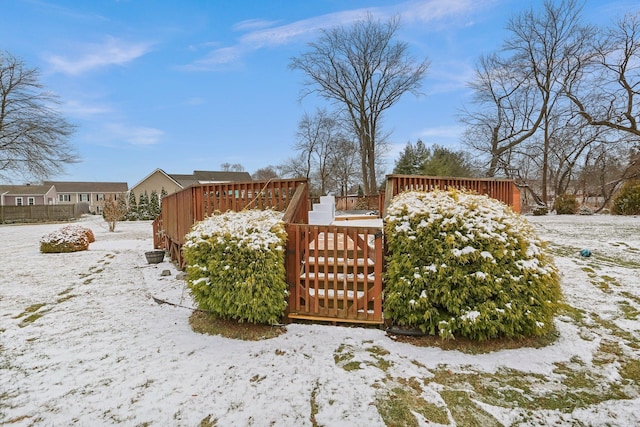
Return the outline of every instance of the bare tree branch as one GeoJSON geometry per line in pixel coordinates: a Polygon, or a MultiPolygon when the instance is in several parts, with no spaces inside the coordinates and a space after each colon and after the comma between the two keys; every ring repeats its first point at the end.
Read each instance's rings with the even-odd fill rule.
{"type": "Polygon", "coordinates": [[[366,193],[372,194],[377,192],[376,168],[380,155],[377,137],[381,131],[381,118],[384,112],[393,105],[407,92],[418,94],[422,79],[429,66],[428,61],[416,62],[408,55],[408,44],[394,40],[400,21],[395,17],[384,23],[373,19],[370,15],[364,20],[359,21],[349,28],[339,27],[323,31],[319,41],[309,44],[310,50],[291,60],[290,67],[295,70],[301,70],[309,78],[302,96],[312,93],[316,93],[340,106],[345,113],[359,141],[362,175],[366,193]]]}
{"type": "Polygon", "coordinates": [[[43,179],[62,172],[66,166],[79,161],[75,151],[68,140],[76,128],[65,120],[56,108],[59,103],[57,96],[45,91],[39,80],[39,72],[35,69],[27,68],[21,60],[7,52],[0,52],[0,177],[21,176],[43,179]]]}

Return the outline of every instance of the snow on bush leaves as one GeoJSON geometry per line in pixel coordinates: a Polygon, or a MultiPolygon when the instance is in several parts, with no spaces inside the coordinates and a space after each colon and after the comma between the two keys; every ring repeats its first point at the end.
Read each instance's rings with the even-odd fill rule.
{"type": "Polygon", "coordinates": [[[387,211],[385,233],[388,244],[385,301],[385,316],[399,326],[420,328],[423,332],[447,338],[461,336],[479,340],[500,337],[517,337],[542,335],[550,329],[560,296],[559,276],[551,258],[527,221],[502,203],[489,197],[451,191],[407,192],[394,197],[387,211]]]}
{"type": "Polygon", "coordinates": [[[88,249],[90,243],[95,242],[94,234],[91,229],[77,225],[68,225],[56,231],[54,231],[42,237],[40,243],[40,251],[44,253],[62,253],[80,251],[88,249]]]}
{"type": "Polygon", "coordinates": [[[230,212],[212,216],[194,225],[191,232],[186,236],[186,242],[183,248],[187,265],[186,269],[188,285],[200,309],[210,311],[223,318],[254,323],[274,324],[279,322],[287,306],[287,288],[285,279],[284,252],[286,233],[282,219],[283,214],[269,210],[249,210],[240,212],[230,212]]]}

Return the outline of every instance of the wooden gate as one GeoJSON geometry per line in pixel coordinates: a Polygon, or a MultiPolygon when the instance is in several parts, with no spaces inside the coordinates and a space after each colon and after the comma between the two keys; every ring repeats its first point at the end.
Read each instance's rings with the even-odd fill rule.
{"type": "Polygon", "coordinates": [[[287,224],[288,241],[287,254],[287,282],[289,286],[289,318],[315,320],[383,324],[382,303],[383,233],[380,227],[323,226],[302,224],[287,224]]]}

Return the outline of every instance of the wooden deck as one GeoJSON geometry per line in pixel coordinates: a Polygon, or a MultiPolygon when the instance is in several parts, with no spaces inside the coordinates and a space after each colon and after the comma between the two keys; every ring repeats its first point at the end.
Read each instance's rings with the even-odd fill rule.
{"type": "MultiPolygon", "coordinates": [[[[183,267],[182,247],[193,224],[217,212],[238,211],[245,209],[274,209],[284,212],[283,217],[288,236],[285,260],[286,280],[289,287],[289,299],[288,318],[322,321],[379,324],[383,323],[382,297],[383,293],[384,239],[381,219],[372,225],[372,216],[339,218],[330,226],[308,225],[309,196],[306,181],[295,179],[193,186],[162,199],[162,214],[153,222],[154,246],[158,249],[164,248],[172,259],[183,267]]],[[[511,206],[519,213],[520,205],[519,193],[512,181],[393,175],[387,175],[386,191],[378,195],[378,212],[382,216],[392,197],[401,192],[410,190],[431,191],[437,188],[445,190],[449,188],[465,189],[496,198],[511,206]]]]}

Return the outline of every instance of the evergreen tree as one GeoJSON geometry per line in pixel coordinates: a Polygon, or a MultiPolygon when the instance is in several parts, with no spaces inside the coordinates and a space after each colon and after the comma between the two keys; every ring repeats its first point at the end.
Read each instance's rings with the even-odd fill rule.
{"type": "Polygon", "coordinates": [[[140,220],[146,220],[151,219],[150,217],[149,204],[149,196],[147,192],[146,191],[142,194],[141,194],[139,199],[138,206],[138,216],[140,220]]]}
{"type": "Polygon", "coordinates": [[[419,138],[415,145],[410,142],[408,142],[400,156],[396,162],[393,172],[395,174],[417,175],[421,174],[422,166],[430,154],[430,150],[426,148],[423,142],[419,138]]]}
{"type": "Polygon", "coordinates": [[[420,174],[434,176],[467,177],[471,177],[475,174],[468,153],[461,151],[454,151],[442,146],[434,145],[428,150],[429,154],[422,164],[420,174]]]}
{"type": "Polygon", "coordinates": [[[162,187],[160,195],[160,201],[159,199],[160,206],[162,205],[162,201],[168,194],[164,187],[162,187]]]}
{"type": "Polygon", "coordinates": [[[130,191],[129,193],[128,202],[128,210],[126,216],[126,220],[131,221],[135,221],[139,219],[138,208],[136,197],[134,191],[130,191]]]}
{"type": "Polygon", "coordinates": [[[150,197],[149,208],[151,219],[155,219],[160,213],[160,209],[159,198],[157,193],[156,190],[152,190],[150,197]]]}

